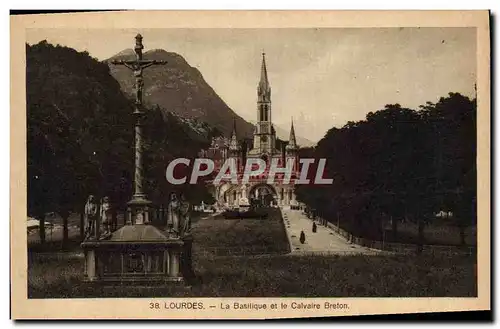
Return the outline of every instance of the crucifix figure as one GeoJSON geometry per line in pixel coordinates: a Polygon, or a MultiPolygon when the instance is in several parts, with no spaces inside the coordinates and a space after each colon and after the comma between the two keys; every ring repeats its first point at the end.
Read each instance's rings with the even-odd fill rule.
{"type": "Polygon", "coordinates": [[[142,155],[143,151],[143,145],[142,132],[143,118],[145,113],[143,109],[143,70],[148,67],[154,65],[165,65],[167,61],[148,60],[144,60],[142,52],[143,48],[144,48],[142,42],[143,37],[137,33],[134,51],[137,57],[133,60],[113,60],[110,64],[117,65],[122,65],[133,71],[135,79],[135,88],[136,94],[134,115],[136,116],[135,129],[135,163],[134,186],[134,193],[129,204],[135,208],[139,208],[134,211],[134,219],[135,217],[135,213],[141,213],[142,207],[150,203],[147,199],[143,189],[143,182],[144,178],[143,173],[143,159],[142,155]]]}

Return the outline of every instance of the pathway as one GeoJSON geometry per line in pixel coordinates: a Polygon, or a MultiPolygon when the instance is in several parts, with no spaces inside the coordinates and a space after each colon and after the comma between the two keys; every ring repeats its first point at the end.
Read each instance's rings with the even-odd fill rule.
{"type": "Polygon", "coordinates": [[[345,238],[339,235],[333,229],[317,224],[317,233],[312,233],[312,226],[313,222],[304,215],[301,210],[288,210],[282,209],[282,212],[288,237],[291,242],[292,254],[337,254],[341,255],[352,254],[378,254],[380,251],[349,243],[345,238]],[[301,244],[299,240],[301,231],[304,231],[306,239],[304,244],[301,244]]]}

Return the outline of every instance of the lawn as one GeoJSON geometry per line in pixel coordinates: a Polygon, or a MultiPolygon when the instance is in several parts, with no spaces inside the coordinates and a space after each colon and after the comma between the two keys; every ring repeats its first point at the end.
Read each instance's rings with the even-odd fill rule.
{"type": "Polygon", "coordinates": [[[152,288],[123,286],[115,287],[105,287],[98,285],[90,285],[82,282],[84,261],[82,253],[77,247],[70,252],[28,252],[28,297],[33,298],[135,297],[229,297],[233,296],[246,297],[439,297],[477,296],[476,258],[472,256],[410,256],[406,255],[372,256],[292,256],[287,254],[289,248],[279,212],[274,212],[266,219],[223,219],[219,217],[196,218],[193,223],[194,242],[193,247],[193,266],[199,281],[190,287],[175,285],[152,288]]]}
{"type": "Polygon", "coordinates": [[[280,212],[276,209],[269,209],[269,215],[267,219],[225,219],[221,216],[215,216],[197,220],[193,225],[193,235],[195,239],[193,246],[195,253],[202,253],[206,255],[244,255],[267,254],[281,254],[290,252],[289,246],[280,212]]]}
{"type": "Polygon", "coordinates": [[[83,258],[79,255],[33,254],[29,259],[29,269],[28,292],[30,298],[44,298],[123,297],[275,297],[472,297],[477,295],[475,257],[389,256],[298,256],[276,255],[256,257],[202,257],[195,255],[193,263],[196,273],[202,281],[190,287],[171,285],[158,288],[106,287],[82,283],[83,258]]]}

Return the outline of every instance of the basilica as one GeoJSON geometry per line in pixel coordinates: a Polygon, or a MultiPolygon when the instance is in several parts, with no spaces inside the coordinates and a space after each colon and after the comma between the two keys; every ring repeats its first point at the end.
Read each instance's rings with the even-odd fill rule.
{"type": "Polygon", "coordinates": [[[236,161],[240,178],[247,159],[252,158],[259,158],[265,161],[266,169],[263,174],[252,177],[247,184],[224,182],[215,185],[213,181],[207,182],[219,208],[236,208],[246,206],[254,202],[266,206],[281,206],[285,207],[296,204],[293,181],[297,177],[298,165],[298,148],[292,121],[288,143],[278,143],[275,129],[272,123],[271,88],[268,78],[265,55],[262,53],[262,61],[260,79],[257,89],[257,109],[256,113],[257,119],[252,140],[245,141],[238,139],[235,124],[229,138],[225,137],[217,137],[213,139],[209,149],[201,151],[200,156],[212,159],[215,164],[215,172],[230,157],[236,161]],[[281,179],[276,179],[272,184],[267,181],[270,164],[273,159],[281,166],[288,162],[293,161],[294,165],[291,182],[285,182],[281,179]]]}

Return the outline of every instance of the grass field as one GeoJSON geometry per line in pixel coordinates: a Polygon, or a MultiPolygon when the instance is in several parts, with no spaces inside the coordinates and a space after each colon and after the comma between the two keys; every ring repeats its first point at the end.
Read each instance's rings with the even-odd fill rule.
{"type": "Polygon", "coordinates": [[[216,216],[203,219],[198,219],[193,225],[193,235],[195,239],[193,247],[195,253],[201,253],[213,255],[244,255],[267,254],[282,254],[290,251],[280,212],[276,209],[270,209],[268,219],[225,219],[221,216],[216,216]]]}
{"type": "Polygon", "coordinates": [[[266,220],[236,220],[216,218],[197,218],[194,223],[193,267],[200,281],[190,287],[171,285],[165,287],[143,288],[126,286],[120,287],[105,287],[98,285],[90,285],[82,282],[84,261],[81,251],[77,249],[67,252],[29,252],[28,257],[28,297],[33,298],[141,297],[181,297],[186,296],[221,297],[387,297],[401,296],[422,297],[477,296],[476,257],[448,256],[435,257],[431,256],[287,256],[288,245],[279,213],[275,213],[266,220]],[[269,254],[252,256],[264,252],[269,254]]]}
{"type": "Polygon", "coordinates": [[[201,283],[188,287],[174,285],[158,288],[106,287],[81,283],[84,262],[82,257],[50,254],[37,254],[30,257],[28,291],[30,298],[78,298],[101,297],[227,297],[235,296],[244,297],[392,297],[400,296],[411,297],[471,297],[477,295],[475,259],[471,257],[418,257],[410,258],[406,256],[297,256],[275,255],[264,257],[194,257],[193,265],[196,273],[201,279],[201,283]]]}

